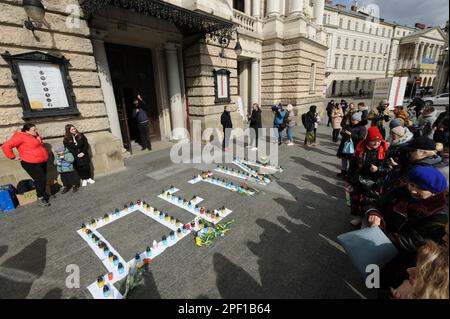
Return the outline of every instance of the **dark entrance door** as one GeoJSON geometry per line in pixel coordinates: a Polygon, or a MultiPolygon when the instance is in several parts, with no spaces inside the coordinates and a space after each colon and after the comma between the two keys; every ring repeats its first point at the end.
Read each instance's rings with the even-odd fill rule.
{"type": "Polygon", "coordinates": [[[139,93],[144,100],[146,107],[146,111],[150,120],[150,135],[151,141],[161,140],[158,109],[156,99],[151,51],[149,49],[113,44],[109,43],[105,43],[105,47],[112,80],[124,145],[128,151],[132,152],[131,146],[133,141],[140,143],[140,139],[136,123],[133,117],[134,100],[139,93]]]}

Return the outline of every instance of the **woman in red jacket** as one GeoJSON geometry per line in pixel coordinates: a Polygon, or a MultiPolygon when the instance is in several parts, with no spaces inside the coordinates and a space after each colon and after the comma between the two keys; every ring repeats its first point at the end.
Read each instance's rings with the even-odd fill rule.
{"type": "Polygon", "coordinates": [[[37,195],[39,202],[39,206],[50,206],[46,192],[47,172],[48,151],[44,148],[42,140],[38,133],[36,126],[31,123],[25,124],[20,132],[15,132],[11,138],[2,145],[2,149],[6,157],[20,161],[23,168],[30,176],[33,180],[36,188],[37,195]],[[17,148],[20,157],[16,157],[13,151],[14,148],[17,148]]]}

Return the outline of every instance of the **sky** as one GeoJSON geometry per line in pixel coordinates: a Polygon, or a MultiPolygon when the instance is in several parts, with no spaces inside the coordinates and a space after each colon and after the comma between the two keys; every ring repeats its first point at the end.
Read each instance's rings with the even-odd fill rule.
{"type": "MultiPolygon", "coordinates": [[[[374,5],[378,6],[380,13],[380,18],[384,18],[386,22],[391,22],[395,21],[399,24],[411,26],[413,27],[416,22],[420,22],[428,26],[445,26],[445,22],[449,19],[449,0],[360,0],[357,4],[374,5]]],[[[340,3],[346,5],[348,10],[350,10],[350,6],[354,3],[354,0],[334,0],[333,5],[340,3]]]]}

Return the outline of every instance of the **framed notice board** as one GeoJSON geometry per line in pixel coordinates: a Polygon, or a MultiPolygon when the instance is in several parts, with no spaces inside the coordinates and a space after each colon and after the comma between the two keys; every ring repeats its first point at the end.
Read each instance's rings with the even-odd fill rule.
{"type": "Polygon", "coordinates": [[[23,118],[27,119],[43,117],[56,116],[79,115],[79,111],[77,110],[72,86],[68,72],[68,60],[64,57],[59,57],[36,51],[22,54],[12,55],[7,52],[1,55],[9,64],[23,110],[23,118]]]}

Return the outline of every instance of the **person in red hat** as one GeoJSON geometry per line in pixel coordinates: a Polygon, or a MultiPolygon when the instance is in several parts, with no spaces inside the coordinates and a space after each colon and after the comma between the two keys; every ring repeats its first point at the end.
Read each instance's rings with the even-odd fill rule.
{"type": "Polygon", "coordinates": [[[379,130],[376,126],[370,126],[366,138],[357,144],[349,173],[351,183],[354,189],[351,200],[351,214],[356,218],[350,222],[356,226],[362,222],[361,213],[362,207],[366,204],[368,199],[378,197],[378,182],[392,169],[387,158],[387,152],[390,144],[384,140],[379,130]]]}

